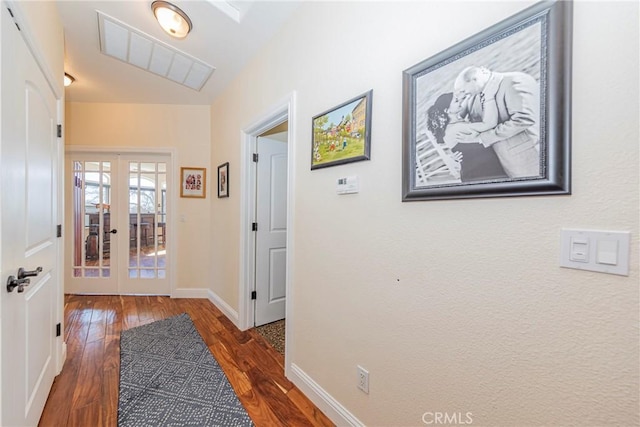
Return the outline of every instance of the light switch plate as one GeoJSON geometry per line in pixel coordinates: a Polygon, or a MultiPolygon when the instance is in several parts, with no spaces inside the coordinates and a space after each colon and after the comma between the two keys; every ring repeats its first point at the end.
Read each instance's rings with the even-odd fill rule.
{"type": "Polygon", "coordinates": [[[628,276],[629,270],[630,233],[625,231],[605,231],[595,230],[561,229],[561,253],[560,266],[562,267],[628,276]]]}
{"type": "Polygon", "coordinates": [[[345,177],[337,179],[337,183],[336,190],[337,194],[351,194],[359,192],[359,182],[357,176],[348,176],[350,177],[345,177]]]}

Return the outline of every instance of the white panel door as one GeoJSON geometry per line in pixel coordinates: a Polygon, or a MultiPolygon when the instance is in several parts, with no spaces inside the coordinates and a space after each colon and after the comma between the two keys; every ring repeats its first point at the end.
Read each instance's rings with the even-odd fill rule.
{"type": "Polygon", "coordinates": [[[265,138],[258,138],[257,149],[259,156],[257,167],[257,180],[256,215],[258,227],[256,235],[256,284],[255,325],[258,326],[285,318],[286,284],[287,182],[287,143],[265,138]]]}
{"type": "Polygon", "coordinates": [[[37,425],[55,375],[55,340],[54,313],[57,286],[54,193],[54,178],[57,174],[56,99],[3,3],[1,13],[2,90],[0,164],[0,210],[1,214],[0,239],[2,259],[1,266],[3,285],[1,290],[2,376],[2,418],[0,424],[4,426],[37,425]],[[30,283],[19,281],[12,288],[6,285],[9,276],[18,277],[19,268],[25,268],[30,283]]]}

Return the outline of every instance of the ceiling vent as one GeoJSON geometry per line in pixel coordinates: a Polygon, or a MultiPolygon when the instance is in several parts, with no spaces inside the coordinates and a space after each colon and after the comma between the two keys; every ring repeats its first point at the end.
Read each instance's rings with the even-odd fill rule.
{"type": "Polygon", "coordinates": [[[211,66],[116,19],[98,11],[99,32],[101,52],[106,55],[110,56],[198,91],[200,91],[215,69],[211,66]]]}
{"type": "Polygon", "coordinates": [[[207,0],[210,4],[218,9],[236,22],[240,23],[242,17],[246,12],[252,3],[251,1],[221,0],[207,0]]]}

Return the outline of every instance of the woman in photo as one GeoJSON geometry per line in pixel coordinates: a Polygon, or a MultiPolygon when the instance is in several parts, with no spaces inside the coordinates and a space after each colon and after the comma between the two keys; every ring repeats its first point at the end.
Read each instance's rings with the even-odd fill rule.
{"type": "Polygon", "coordinates": [[[458,98],[451,92],[440,95],[432,106],[427,110],[427,127],[438,143],[451,149],[454,153],[458,153],[462,156],[460,178],[462,182],[491,180],[508,178],[493,148],[484,147],[479,141],[462,143],[455,140],[455,136],[459,131],[470,130],[481,132],[494,128],[497,124],[498,114],[495,98],[495,93],[500,82],[494,80],[488,84],[483,94],[483,122],[470,122],[468,116],[468,98],[458,98]]]}

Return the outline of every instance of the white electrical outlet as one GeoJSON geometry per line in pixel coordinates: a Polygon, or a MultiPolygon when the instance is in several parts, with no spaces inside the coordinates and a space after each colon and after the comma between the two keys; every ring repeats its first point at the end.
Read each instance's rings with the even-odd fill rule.
{"type": "Polygon", "coordinates": [[[358,388],[364,392],[364,393],[369,394],[369,372],[365,369],[362,367],[358,365],[357,368],[357,374],[358,388]]]}

